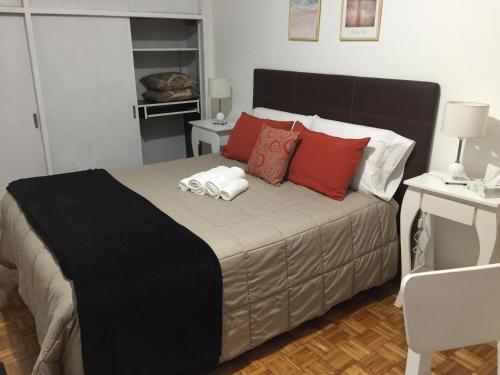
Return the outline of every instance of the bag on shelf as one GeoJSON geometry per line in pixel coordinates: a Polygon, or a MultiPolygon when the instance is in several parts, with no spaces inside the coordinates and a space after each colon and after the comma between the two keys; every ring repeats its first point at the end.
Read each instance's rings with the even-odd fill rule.
{"type": "Polygon", "coordinates": [[[161,91],[168,91],[181,90],[185,89],[192,88],[194,84],[193,78],[190,76],[180,72],[166,72],[164,73],[158,73],[152,74],[142,78],[140,81],[148,90],[161,91]]]}

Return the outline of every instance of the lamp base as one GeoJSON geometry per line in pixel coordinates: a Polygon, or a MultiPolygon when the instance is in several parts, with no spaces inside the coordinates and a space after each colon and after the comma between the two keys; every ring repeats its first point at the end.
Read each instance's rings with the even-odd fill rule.
{"type": "Polygon", "coordinates": [[[225,125],[229,122],[223,120],[225,120],[225,117],[223,113],[221,112],[219,112],[216,116],[216,118],[214,122],[212,123],[215,125],[225,125]]]}
{"type": "Polygon", "coordinates": [[[465,169],[463,165],[461,163],[455,162],[449,166],[448,171],[451,176],[453,180],[459,181],[463,181],[468,179],[465,173],[465,169]]]}

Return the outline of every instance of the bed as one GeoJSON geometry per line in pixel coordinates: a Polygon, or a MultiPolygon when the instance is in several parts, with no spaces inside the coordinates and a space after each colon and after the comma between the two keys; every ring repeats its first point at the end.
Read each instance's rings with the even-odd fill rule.
{"type": "MultiPolygon", "coordinates": [[[[250,189],[229,204],[178,191],[177,182],[183,177],[217,165],[242,165],[218,155],[207,156],[135,168],[109,171],[118,181],[146,198],[160,209],[208,243],[219,259],[223,278],[223,322],[221,362],[228,360],[308,320],[323,314],[334,306],[359,292],[379,285],[395,276],[398,266],[397,215],[394,206],[367,193],[349,191],[344,201],[336,201],[287,181],[279,189],[250,176],[250,189]]],[[[407,164],[405,177],[418,175],[427,169],[439,98],[439,85],[432,83],[304,73],[257,69],[254,73],[254,107],[266,107],[295,113],[314,114],[327,118],[390,129],[416,141],[417,145],[407,164]]],[[[83,374],[78,317],[71,283],[64,278],[56,261],[29,225],[14,199],[7,193],[2,199],[0,207],[0,258],[4,264],[17,268],[19,273],[19,292],[35,317],[38,339],[42,349],[32,374],[83,374]]],[[[400,200],[402,191],[398,191],[395,200],[400,200]]]]}

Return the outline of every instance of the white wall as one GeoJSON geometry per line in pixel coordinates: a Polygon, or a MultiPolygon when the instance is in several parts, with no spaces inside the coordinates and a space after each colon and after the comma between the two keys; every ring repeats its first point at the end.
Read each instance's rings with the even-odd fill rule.
{"type": "MultiPolygon", "coordinates": [[[[341,0],[322,0],[320,42],[288,42],[288,0],[210,0],[213,29],[213,55],[214,75],[231,79],[233,87],[232,103],[226,103],[232,119],[237,118],[241,111],[252,109],[252,76],[254,68],[270,68],[325,73],[434,81],[440,83],[442,90],[441,103],[450,100],[470,100],[487,102],[492,105],[489,138],[468,143],[464,154],[464,161],[472,175],[482,175],[487,159],[500,165],[500,122],[494,119],[500,119],[500,32],[500,0],[384,0],[380,42],[339,42],[341,0]]],[[[472,230],[438,222],[437,248],[437,265],[458,265],[471,264],[477,256],[477,249],[469,249],[462,255],[454,247],[465,243],[474,248],[478,240],[472,230]],[[450,234],[454,234],[453,245],[447,245],[450,234]],[[458,232],[463,236],[461,241],[458,232]]],[[[455,156],[457,141],[440,134],[441,111],[440,111],[431,162],[431,169],[445,170],[455,156]]]]}

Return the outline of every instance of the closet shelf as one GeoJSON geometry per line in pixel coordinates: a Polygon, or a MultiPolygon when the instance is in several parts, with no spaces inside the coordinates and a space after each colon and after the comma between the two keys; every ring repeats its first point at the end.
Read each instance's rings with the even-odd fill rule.
{"type": "Polygon", "coordinates": [[[198,48],[133,48],[133,52],[187,52],[191,51],[194,52],[198,52],[198,48]]]}
{"type": "Polygon", "coordinates": [[[141,100],[138,101],[138,110],[140,118],[146,119],[160,117],[177,115],[191,113],[200,113],[200,98],[193,98],[193,99],[181,101],[171,102],[152,102],[141,100]]]}

